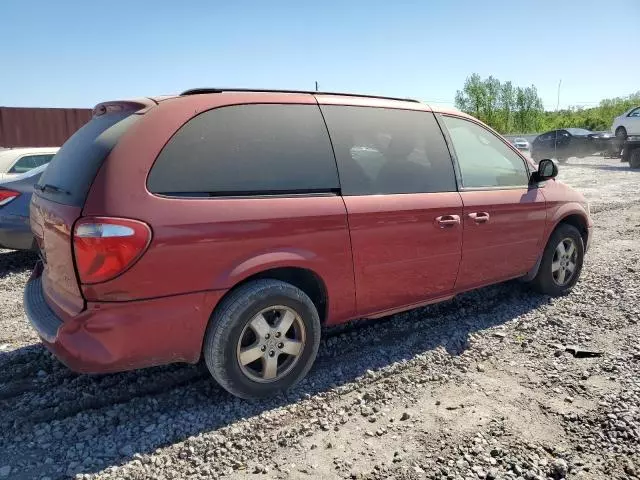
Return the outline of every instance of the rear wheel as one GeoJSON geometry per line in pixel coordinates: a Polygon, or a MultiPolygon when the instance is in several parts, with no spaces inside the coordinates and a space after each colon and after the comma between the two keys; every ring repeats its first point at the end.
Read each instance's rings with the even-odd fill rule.
{"type": "Polygon", "coordinates": [[[619,141],[623,141],[626,140],[627,136],[627,133],[626,128],[621,126],[622,127],[618,127],[615,132],[615,135],[619,141]]]}
{"type": "Polygon", "coordinates": [[[545,248],[540,266],[536,276],[532,282],[532,286],[541,293],[553,296],[558,296],[568,293],[578,280],[582,269],[584,254],[584,243],[579,231],[570,224],[560,224],[552,234],[545,248]]]}
{"type": "Polygon", "coordinates": [[[245,399],[253,399],[277,394],[293,386],[307,374],[315,359],[319,345],[321,327],[316,307],[304,292],[292,285],[281,281],[265,279],[248,283],[240,287],[222,302],[210,319],[204,343],[204,355],[207,366],[215,380],[230,393],[245,399]]]}

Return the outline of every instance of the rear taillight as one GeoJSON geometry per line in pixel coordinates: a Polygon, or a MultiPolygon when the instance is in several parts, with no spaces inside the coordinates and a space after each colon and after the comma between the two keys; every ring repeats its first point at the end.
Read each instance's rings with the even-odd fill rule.
{"type": "Polygon", "coordinates": [[[118,218],[98,217],[85,217],[77,221],[74,231],[73,240],[74,254],[80,282],[84,284],[100,283],[118,276],[131,266],[145,251],[151,241],[151,231],[148,225],[136,220],[118,218]]]}
{"type": "Polygon", "coordinates": [[[6,189],[0,189],[0,206],[4,206],[12,201],[20,195],[20,193],[12,190],[6,189]]]}

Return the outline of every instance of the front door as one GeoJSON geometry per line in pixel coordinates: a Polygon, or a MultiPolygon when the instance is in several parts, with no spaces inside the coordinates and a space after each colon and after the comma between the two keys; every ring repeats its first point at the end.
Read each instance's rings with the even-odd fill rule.
{"type": "Polygon", "coordinates": [[[529,171],[524,159],[506,144],[503,140],[481,125],[468,119],[454,116],[443,116],[444,122],[450,135],[459,169],[463,207],[463,239],[462,260],[455,289],[469,289],[523,275],[534,266],[541,251],[546,219],[546,201],[540,189],[529,186],[529,171]]]}
{"type": "Polygon", "coordinates": [[[347,211],[352,245],[358,315],[365,316],[402,308],[447,295],[453,290],[460,262],[462,242],[462,202],[456,187],[453,165],[442,134],[432,112],[424,111],[424,107],[416,103],[416,111],[356,106],[322,104],[329,101],[318,97],[331,137],[338,163],[342,193],[347,211]]]}

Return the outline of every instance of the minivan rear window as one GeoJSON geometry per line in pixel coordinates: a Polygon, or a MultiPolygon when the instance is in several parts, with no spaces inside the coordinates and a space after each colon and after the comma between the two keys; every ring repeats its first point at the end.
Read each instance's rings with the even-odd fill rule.
{"type": "Polygon", "coordinates": [[[162,150],[149,174],[147,185],[152,193],[176,196],[219,196],[336,193],[339,188],[337,168],[328,133],[317,105],[295,104],[248,104],[222,107],[204,112],[183,125],[162,150]]]}
{"type": "Polygon", "coordinates": [[[43,186],[47,185],[54,188],[39,189],[39,195],[55,202],[67,205],[81,207],[85,204],[86,197],[98,171],[104,160],[123,134],[141,116],[135,114],[131,111],[120,111],[95,117],[68,139],[53,158],[40,178],[38,185],[43,186]]]}

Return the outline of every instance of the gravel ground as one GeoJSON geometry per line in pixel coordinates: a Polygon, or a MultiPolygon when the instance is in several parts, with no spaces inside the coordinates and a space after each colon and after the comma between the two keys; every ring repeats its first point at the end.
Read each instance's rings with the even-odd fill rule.
{"type": "Polygon", "coordinates": [[[0,252],[0,478],[238,478],[559,479],[563,478],[616,479],[640,478],[640,232],[640,174],[615,160],[596,157],[571,161],[561,168],[560,179],[582,190],[590,200],[597,231],[580,281],[571,294],[557,300],[535,294],[516,281],[461,295],[453,301],[370,322],[357,322],[325,332],[318,359],[307,379],[286,397],[250,403],[232,397],[215,385],[202,366],[176,365],[114,375],[92,376],[72,374],[45,351],[22,316],[22,289],[35,260],[29,253],[0,252]],[[574,355],[571,345],[583,349],[574,355]]]}

